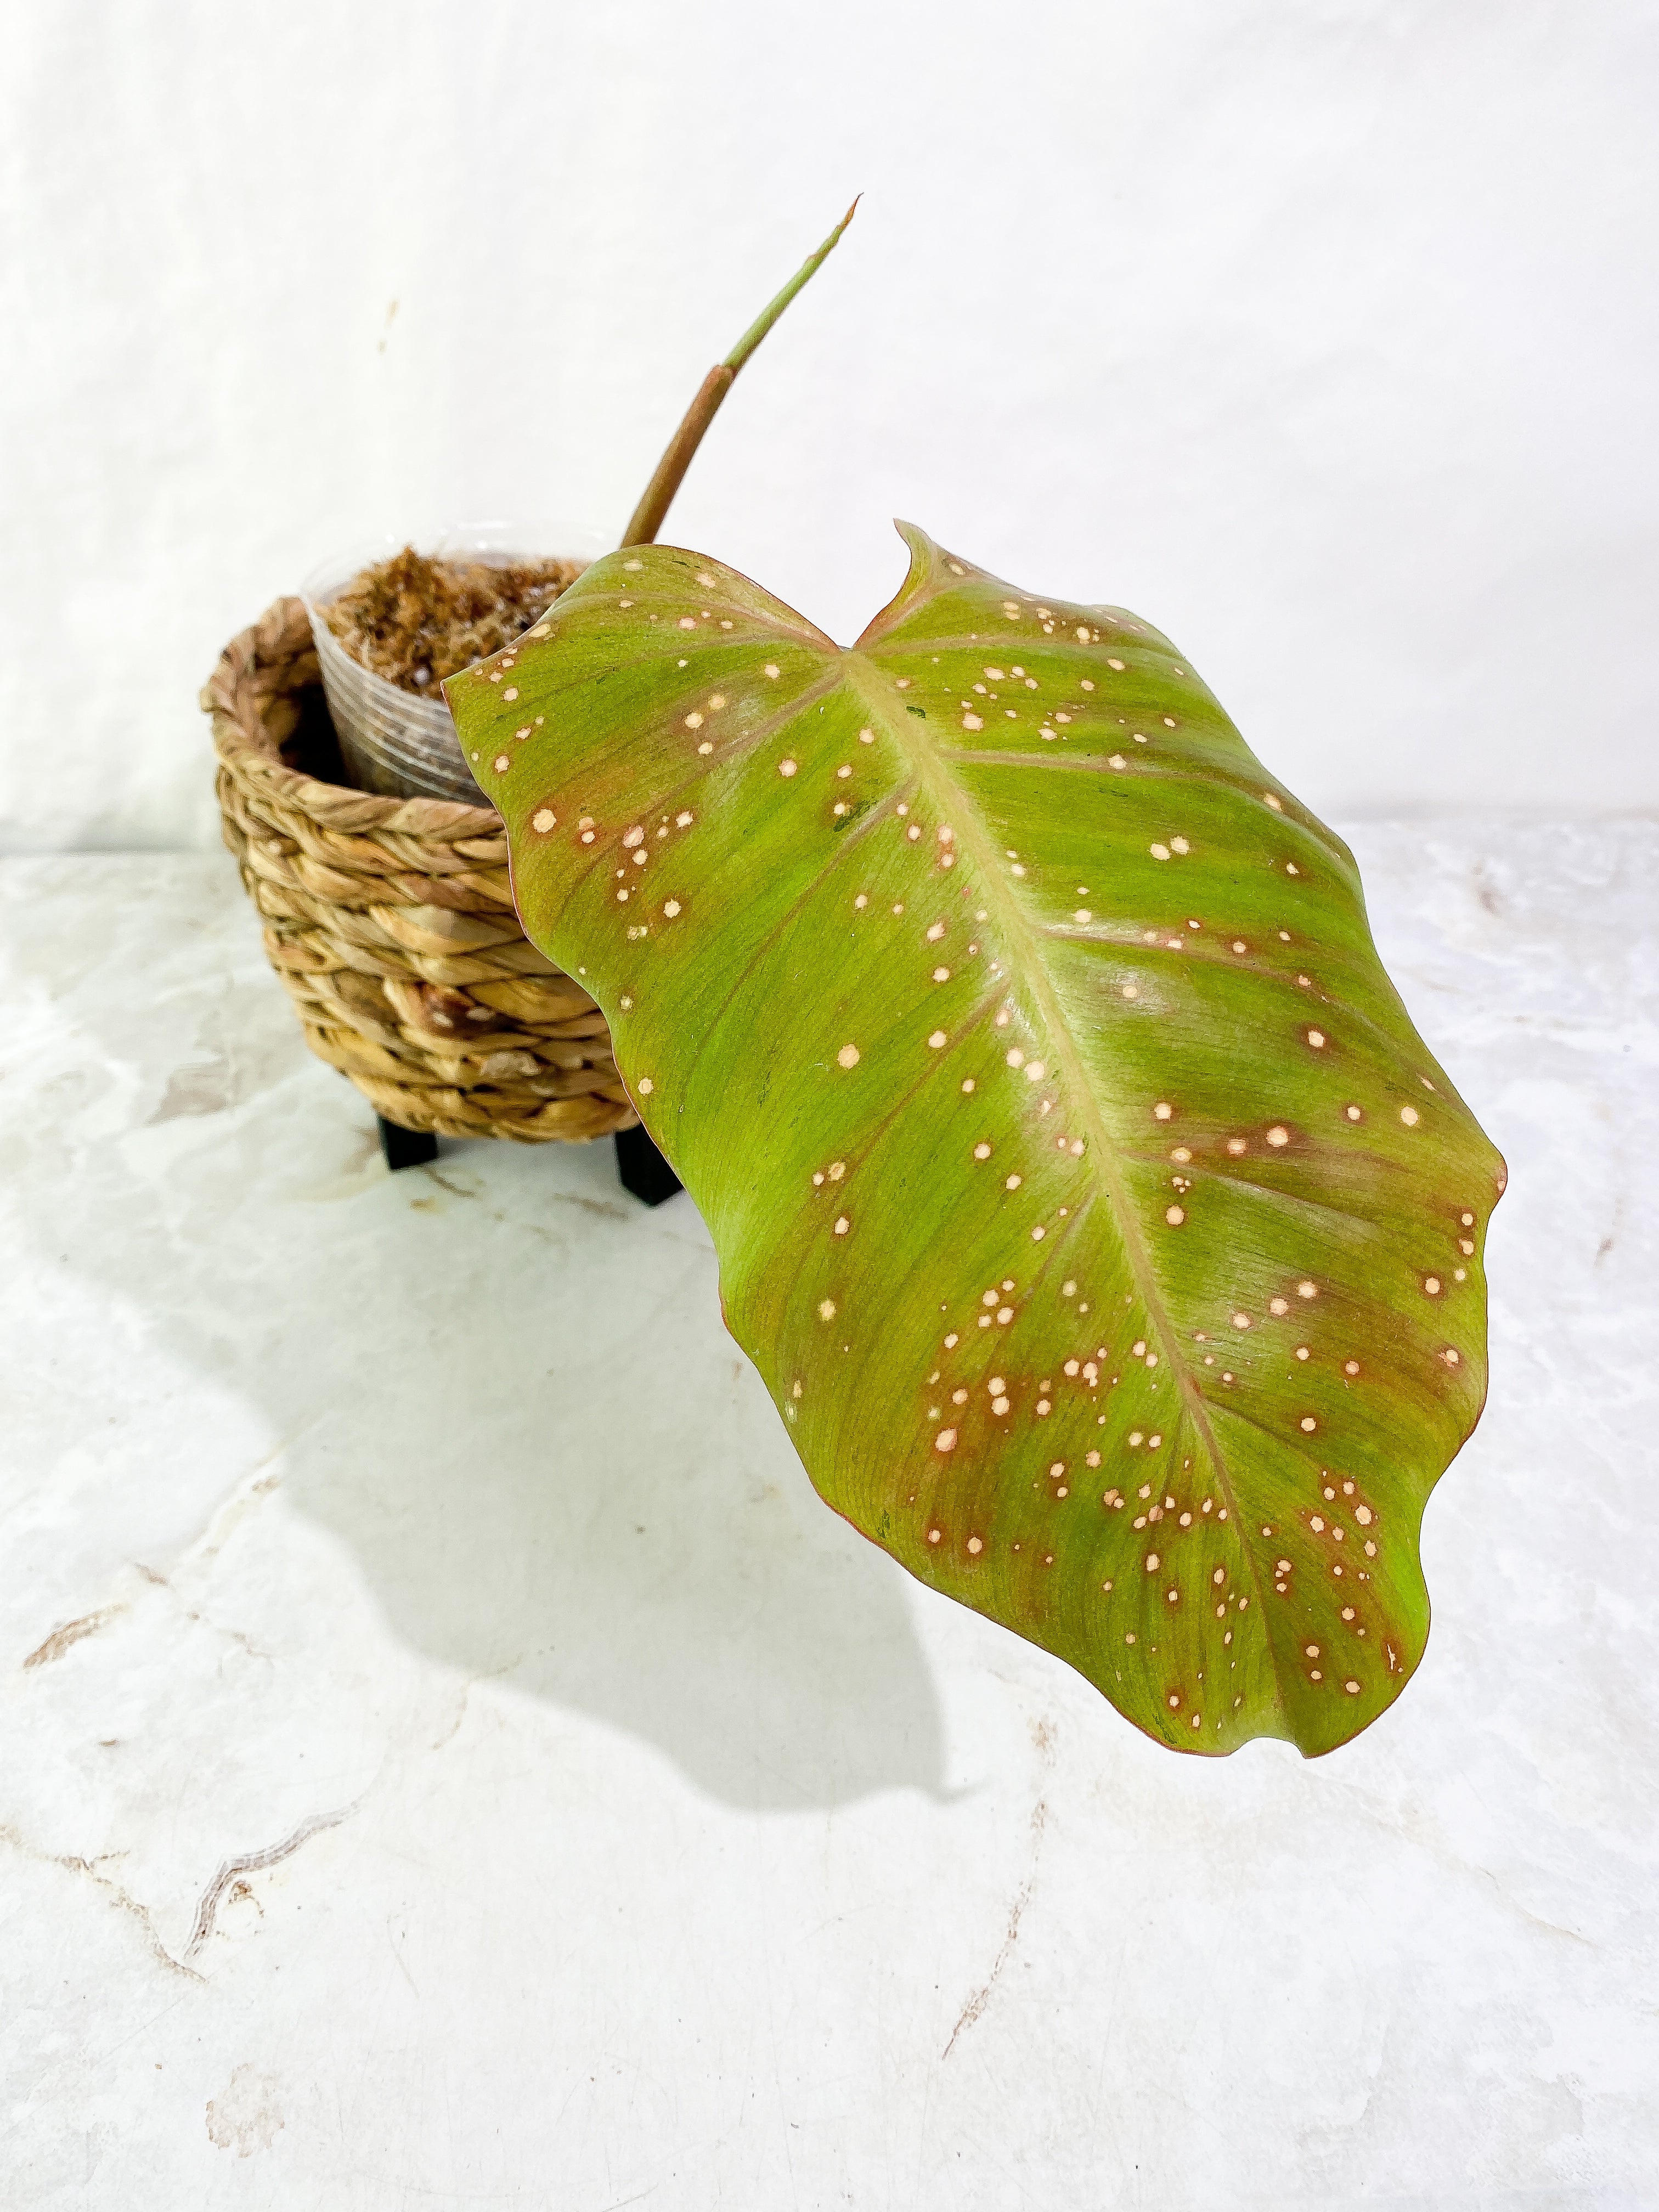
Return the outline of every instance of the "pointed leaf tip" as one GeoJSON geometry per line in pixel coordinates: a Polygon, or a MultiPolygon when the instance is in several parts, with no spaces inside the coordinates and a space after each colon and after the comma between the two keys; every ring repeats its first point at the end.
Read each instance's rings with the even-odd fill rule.
{"type": "Polygon", "coordinates": [[[1375,954],[1351,857],[1261,767],[1177,648],[1127,611],[1033,596],[955,559],[902,521],[915,580],[847,652],[745,577],[672,548],[608,556],[562,597],[553,635],[516,651],[512,705],[485,670],[457,681],[455,717],[508,828],[518,904],[532,938],[599,998],[629,1091],[709,1223],[732,1332],[753,1354],[819,1492],[920,1578],[1066,1659],[1143,1730],[1172,1748],[1217,1754],[1261,1735],[1328,1752],[1388,1709],[1419,1660],[1430,1620],[1417,1544],[1425,1498],[1477,1419],[1486,1381],[1483,1243],[1502,1165],[1413,1027],[1375,954]]]}

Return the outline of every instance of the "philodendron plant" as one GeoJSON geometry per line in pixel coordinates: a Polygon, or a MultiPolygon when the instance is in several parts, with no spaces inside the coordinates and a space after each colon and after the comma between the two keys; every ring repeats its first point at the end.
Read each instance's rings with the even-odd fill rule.
{"type": "Polygon", "coordinates": [[[1418,1536],[1427,1495],[1478,1419],[1486,1384],[1483,1236],[1504,1166],[1415,1031],[1375,954],[1352,854],[1264,769],[1170,641],[1121,610],[1035,597],[900,525],[912,556],[903,587],[849,650],[719,561],[649,543],[732,378],[844,233],[852,211],[702,386],[615,553],[595,564],[516,645],[444,687],[477,781],[507,823],[517,906],[528,936],[599,1000],[640,1117],[703,1212],[718,1249],[726,1324],[758,1367],[823,1497],[921,1579],[1066,1659],[1149,1735],[1185,1752],[1223,1753],[1265,1734],[1316,1754],[1348,1740],[1393,1701],[1420,1659],[1429,1625],[1418,1536]]]}
{"type": "Polygon", "coordinates": [[[731,568],[688,550],[635,545],[595,563],[518,646],[447,685],[463,744],[508,829],[516,900],[528,935],[599,999],[640,1116],[703,1212],[719,1253],[726,1324],[760,1370],[819,1492],[921,1579],[1062,1656],[1149,1735],[1180,1750],[1221,1753],[1265,1734],[1320,1753],[1349,1739],[1393,1701],[1420,1658],[1429,1624],[1418,1535],[1427,1495],[1479,1418],[1486,1378],[1483,1239],[1504,1165],[1415,1030],[1376,956],[1350,852],[1260,765],[1211,693],[1166,638],[1121,610],[1034,596],[901,526],[912,560],[899,594],[848,650],[731,568]]]}

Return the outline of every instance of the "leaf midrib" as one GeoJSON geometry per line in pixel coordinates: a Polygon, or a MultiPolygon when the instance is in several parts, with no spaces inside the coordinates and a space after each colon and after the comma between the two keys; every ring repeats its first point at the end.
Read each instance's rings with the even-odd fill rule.
{"type": "MultiPolygon", "coordinates": [[[[858,690],[861,703],[880,722],[901,758],[908,760],[944,820],[962,819],[964,828],[956,830],[957,851],[968,845],[1009,939],[1024,952],[1023,973],[1030,984],[1042,1019],[1092,1129],[1095,1152],[1131,1273],[1148,1318],[1163,1335],[1190,1419],[1204,1442],[1232,1514],[1263,1626],[1279,1716],[1294,1730],[1284,1692],[1283,1676],[1261,1577],[1224,1454],[1208,1418],[1208,1409],[1187,1367],[1182,1340],[1168,1313],[1121,1175],[1118,1152],[1078,1054],[1042,955],[1042,939],[1009,889],[980,818],[978,804],[966,785],[957,781],[922,718],[895,717],[884,695],[886,686],[874,657],[854,647],[844,653],[848,680],[858,690]],[[873,682],[860,684],[860,675],[866,669],[873,682]]],[[[904,608],[907,617],[926,600],[920,593],[904,608]]]]}

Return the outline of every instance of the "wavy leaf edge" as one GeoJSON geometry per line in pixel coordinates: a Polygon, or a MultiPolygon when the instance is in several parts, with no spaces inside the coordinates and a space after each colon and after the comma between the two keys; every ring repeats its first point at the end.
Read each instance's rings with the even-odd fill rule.
{"type": "Polygon", "coordinates": [[[726,565],[684,547],[629,548],[594,564],[520,643],[445,686],[474,774],[507,825],[518,908],[532,941],[586,985],[607,1015],[629,1095],[710,1225],[728,1326],[760,1370],[819,1494],[919,1578],[1065,1658],[1156,1741],[1209,1754],[1279,1735],[1312,1757],[1339,1747],[1390,1706],[1420,1659],[1430,1618],[1417,1547],[1428,1494],[1480,1417],[1486,1380],[1483,1237],[1504,1168],[1415,1030],[1374,951],[1352,855],[1267,772],[1170,641],[1121,609],[1042,597],[1006,584],[900,522],[911,559],[899,591],[848,648],[726,565]]]}

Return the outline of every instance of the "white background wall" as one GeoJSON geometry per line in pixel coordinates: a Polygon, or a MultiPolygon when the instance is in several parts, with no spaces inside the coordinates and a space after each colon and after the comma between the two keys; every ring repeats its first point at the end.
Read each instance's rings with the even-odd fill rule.
{"type": "Polygon", "coordinates": [[[215,836],[206,738],[193,698],[223,639],[341,544],[448,517],[563,514],[619,528],[692,387],[860,188],[866,201],[841,249],[738,383],[664,533],[732,560],[848,638],[900,577],[897,513],[1025,586],[1127,603],[1179,640],[1267,759],[1322,811],[1620,809],[1659,805],[1659,451],[1652,403],[1659,343],[1659,9],[1642,0],[957,0],[938,5],[648,1],[105,3],[8,11],[0,131],[3,310],[0,816],[10,847],[205,843],[215,836]]]}

